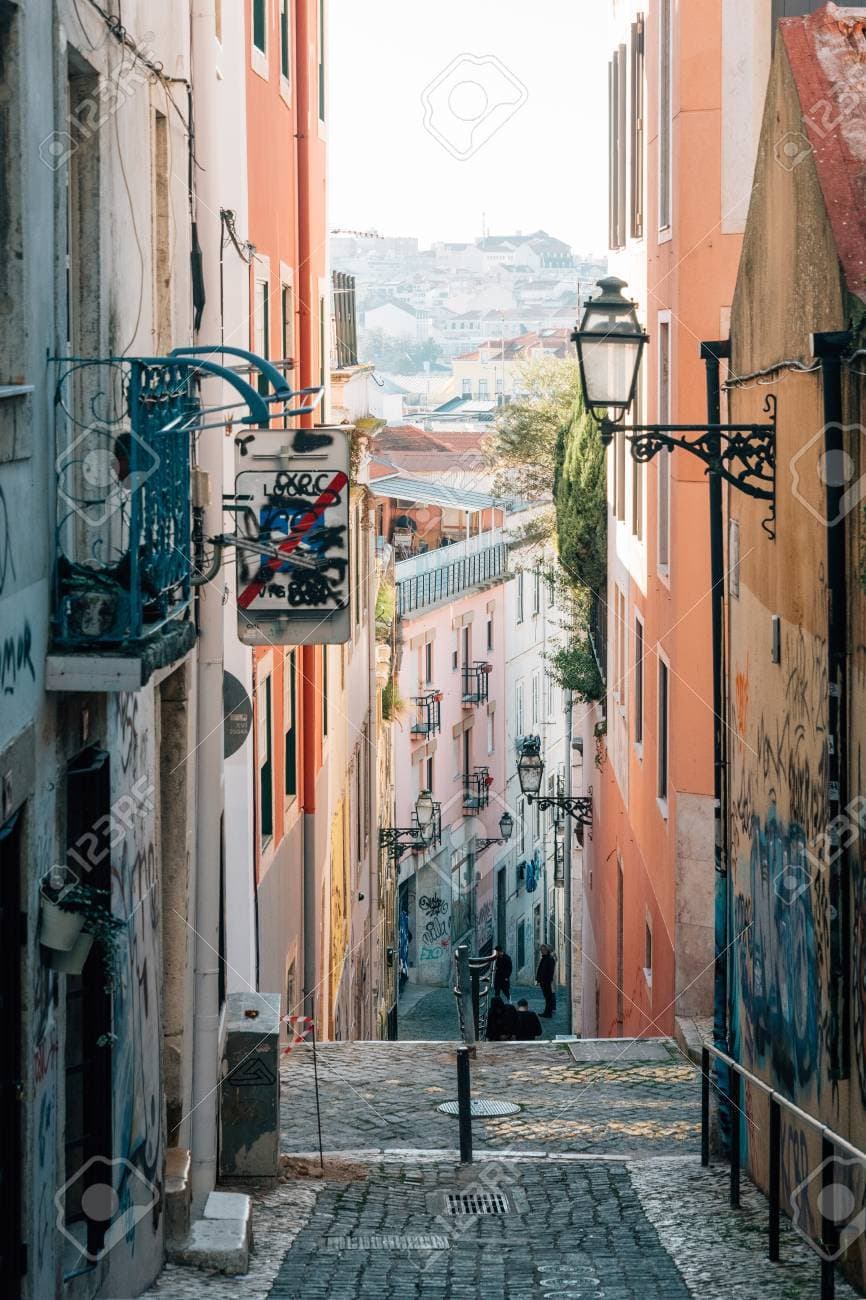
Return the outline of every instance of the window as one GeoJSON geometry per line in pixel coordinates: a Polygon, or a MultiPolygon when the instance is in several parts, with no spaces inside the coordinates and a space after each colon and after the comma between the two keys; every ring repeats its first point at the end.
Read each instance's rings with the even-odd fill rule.
{"type": "Polygon", "coordinates": [[[658,745],[658,784],[657,793],[660,800],[666,801],[668,796],[669,766],[669,740],[668,736],[669,714],[669,668],[663,659],[659,658],[658,689],[658,718],[657,723],[658,745]]]}
{"type": "Polygon", "coordinates": [[[281,75],[285,80],[289,80],[290,72],[290,36],[289,13],[289,0],[280,0],[280,65],[281,75]]]}
{"type": "Polygon", "coordinates": [[[517,929],[517,959],[516,964],[518,969],[522,969],[526,963],[525,925],[524,921],[519,921],[517,929]]]}
{"type": "Polygon", "coordinates": [[[296,709],[296,651],[292,650],[285,656],[283,665],[284,683],[285,760],[285,774],[284,783],[286,796],[294,797],[297,793],[297,743],[298,735],[296,709]]]}
{"type": "Polygon", "coordinates": [[[626,47],[622,44],[615,53],[609,64],[609,246],[613,249],[622,247],[626,241],[625,211],[626,163],[625,134],[626,110],[626,47]]]}
{"type": "Polygon", "coordinates": [[[433,642],[426,642],[424,649],[424,664],[425,682],[428,686],[433,683],[433,642]]]}
{"type": "Polygon", "coordinates": [[[516,683],[515,712],[515,723],[516,735],[519,737],[525,735],[524,700],[524,684],[522,680],[516,683]]]}
{"type": "Polygon", "coordinates": [[[531,717],[533,724],[537,724],[540,719],[540,676],[538,672],[532,674],[531,683],[531,717]]]}
{"type": "Polygon", "coordinates": [[[612,453],[614,458],[614,513],[617,520],[621,521],[625,519],[625,480],[626,446],[625,431],[620,427],[616,427],[612,453]]]}
{"type": "Polygon", "coordinates": [[[526,848],[526,806],[525,799],[521,797],[519,807],[519,851],[521,855],[525,854],[526,848]]]}
{"type": "Polygon", "coordinates": [[[614,640],[614,658],[615,672],[613,686],[613,697],[623,713],[625,709],[626,673],[626,632],[625,628],[626,606],[625,596],[618,585],[614,584],[614,601],[613,610],[614,626],[613,630],[614,640]]]}
{"type": "Polygon", "coordinates": [[[325,54],[325,0],[319,0],[318,29],[318,67],[319,119],[324,123],[326,114],[325,54]]]}
{"type": "Polygon", "coordinates": [[[462,772],[464,776],[468,776],[472,767],[472,727],[465,729],[462,734],[462,772]]]}
{"type": "Polygon", "coordinates": [[[465,378],[462,381],[462,398],[471,398],[472,394],[471,387],[471,379],[465,378]]]}
{"type": "Polygon", "coordinates": [[[487,751],[488,755],[493,754],[495,747],[495,713],[489,713],[487,716],[487,751]]]}
{"type": "Polygon", "coordinates": [[[432,755],[429,755],[422,760],[421,768],[422,778],[422,789],[433,792],[434,786],[434,760],[432,755]]]}
{"type": "Polygon", "coordinates": [[[516,574],[517,600],[517,609],[516,620],[518,623],[524,621],[524,575],[522,570],[516,574]]]}
{"type": "Polygon", "coordinates": [[[281,354],[283,359],[289,359],[293,356],[294,348],[294,311],[292,286],[284,283],[281,287],[281,354]]]}
{"type": "Polygon", "coordinates": [[[672,0],[659,0],[659,114],[658,137],[659,175],[659,206],[658,221],[659,229],[663,231],[670,229],[672,217],[672,79],[673,65],[672,42],[672,0]]]}
{"type": "Polygon", "coordinates": [[[486,379],[480,379],[478,383],[478,396],[479,400],[486,400],[488,397],[488,380],[486,379]]]}
{"type": "Polygon", "coordinates": [[[730,594],[732,598],[739,599],[740,595],[740,528],[739,521],[733,519],[729,520],[729,543],[728,562],[730,585],[730,594]]]}
{"type": "Polygon", "coordinates": [[[487,651],[492,651],[494,648],[494,630],[493,619],[492,616],[487,619],[486,626],[486,647],[487,651]]]}
{"type": "Polygon", "coordinates": [[[536,568],[533,573],[533,615],[540,614],[541,606],[542,574],[540,568],[536,568]]]}
{"type": "Polygon", "coordinates": [[[631,28],[631,103],[630,176],[631,184],[630,207],[630,232],[633,239],[643,238],[644,170],[644,144],[645,140],[644,123],[645,32],[643,15],[638,15],[631,28]]]}
{"type": "Polygon", "coordinates": [[[258,685],[259,726],[258,745],[260,825],[260,836],[262,845],[273,836],[273,765],[272,742],[272,679],[269,673],[258,685]]]}
{"type": "MultiPolygon", "coordinates": [[[[664,449],[657,454],[658,472],[658,568],[667,574],[670,564],[670,506],[671,484],[671,451],[664,449]]],[[[670,321],[659,318],[658,389],[658,422],[663,425],[670,423],[671,404],[670,395],[670,321]]]]}
{"type": "Polygon", "coordinates": [[[648,985],[652,987],[653,957],[653,935],[651,919],[648,915],[645,919],[645,955],[644,974],[648,985]]]}
{"type": "MultiPolygon", "coordinates": [[[[254,289],[254,328],[255,352],[260,356],[268,360],[270,353],[269,289],[267,280],[256,279],[254,289]]],[[[257,380],[258,391],[263,394],[267,393],[268,387],[267,377],[260,373],[257,380]]]]}
{"type": "Polygon", "coordinates": [[[640,618],[636,615],[635,620],[635,703],[634,740],[636,745],[643,745],[643,712],[644,690],[644,627],[640,618]]]}
{"type": "Polygon", "coordinates": [[[459,666],[459,634],[456,629],[453,634],[453,640],[451,658],[453,671],[457,670],[459,666]]]}
{"type": "Polygon", "coordinates": [[[267,0],[252,0],[253,46],[263,54],[267,52],[267,0]]]}

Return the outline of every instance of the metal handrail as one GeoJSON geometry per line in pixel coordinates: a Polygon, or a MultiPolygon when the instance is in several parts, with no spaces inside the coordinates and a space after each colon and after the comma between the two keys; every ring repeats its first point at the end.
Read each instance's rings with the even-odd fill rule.
{"type": "MultiPolygon", "coordinates": [[[[731,1144],[730,1205],[736,1209],[740,1204],[740,1153],[742,1110],[740,1080],[744,1078],[768,1098],[770,1110],[768,1257],[773,1263],[780,1260],[781,1178],[781,1112],[782,1108],[821,1135],[822,1145],[821,1173],[823,1191],[832,1186],[831,1163],[835,1152],[842,1151],[866,1166],[866,1154],[772,1087],[715,1045],[703,1043],[701,1053],[701,1163],[705,1168],[710,1162],[709,1125],[710,1099],[710,1057],[728,1068],[727,1100],[731,1111],[731,1144]]],[[[820,1244],[803,1237],[821,1258],[821,1300],[833,1300],[835,1292],[835,1255],[839,1252],[840,1234],[837,1223],[822,1214],[820,1244]]]]}

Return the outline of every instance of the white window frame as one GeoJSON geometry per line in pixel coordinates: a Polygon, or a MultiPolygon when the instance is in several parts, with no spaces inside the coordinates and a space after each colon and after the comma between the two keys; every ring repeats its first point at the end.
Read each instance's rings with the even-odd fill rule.
{"type": "Polygon", "coordinates": [[[673,135],[674,39],[674,21],[675,11],[674,0],[659,0],[658,17],[658,50],[659,54],[658,75],[658,111],[657,134],[658,167],[657,176],[658,208],[657,216],[658,242],[665,242],[673,238],[673,170],[674,158],[673,135]],[[667,161],[667,187],[663,186],[663,152],[666,141],[667,161]],[[667,26],[667,76],[665,76],[665,47],[663,39],[665,15],[667,26]]]}
{"type": "Polygon", "coordinates": [[[251,66],[254,72],[265,80],[269,82],[269,47],[271,8],[270,0],[262,0],[264,7],[264,31],[265,47],[263,51],[255,42],[255,0],[251,0],[250,13],[251,66]]]}
{"type": "MultiPolygon", "coordinates": [[[[672,529],[673,453],[663,448],[656,457],[657,472],[656,566],[658,575],[666,585],[670,586],[672,529]],[[665,500],[666,512],[665,527],[666,557],[662,561],[662,505],[663,495],[662,484],[664,475],[667,479],[665,500]]],[[[673,340],[672,313],[667,309],[659,312],[657,318],[658,344],[656,360],[657,364],[657,424],[669,424],[671,420],[673,384],[673,340]],[[667,362],[667,375],[663,374],[665,358],[667,362]],[[666,339],[666,350],[662,345],[662,338],[666,339]]]]}

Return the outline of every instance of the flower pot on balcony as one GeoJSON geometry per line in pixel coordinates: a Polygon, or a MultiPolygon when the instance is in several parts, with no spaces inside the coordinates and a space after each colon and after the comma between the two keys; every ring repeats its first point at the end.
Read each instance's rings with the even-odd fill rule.
{"type": "Polygon", "coordinates": [[[61,951],[55,952],[51,959],[51,968],[59,973],[78,975],[82,973],[84,965],[91,950],[94,940],[94,935],[86,932],[82,932],[68,951],[61,951]]]}
{"type": "Polygon", "coordinates": [[[486,675],[492,673],[492,664],[488,663],[485,663],[480,666],[480,671],[486,675]]]}
{"type": "Polygon", "coordinates": [[[72,949],[81,933],[85,919],[82,914],[62,909],[59,905],[43,895],[41,899],[41,915],[39,941],[45,947],[60,952],[67,952],[72,949]]]}

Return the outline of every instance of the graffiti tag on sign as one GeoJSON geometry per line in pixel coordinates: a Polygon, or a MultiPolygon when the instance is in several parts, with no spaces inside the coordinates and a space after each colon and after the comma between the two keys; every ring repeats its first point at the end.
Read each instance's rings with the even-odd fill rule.
{"type": "Polygon", "coordinates": [[[292,454],[278,443],[287,434],[259,431],[247,451],[235,480],[239,543],[237,547],[237,596],[239,636],[247,643],[259,643],[262,630],[268,643],[320,643],[345,640],[348,635],[349,585],[349,507],[350,489],[347,435],[336,429],[321,432],[327,446],[315,454],[292,454]]]}

